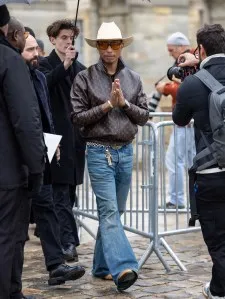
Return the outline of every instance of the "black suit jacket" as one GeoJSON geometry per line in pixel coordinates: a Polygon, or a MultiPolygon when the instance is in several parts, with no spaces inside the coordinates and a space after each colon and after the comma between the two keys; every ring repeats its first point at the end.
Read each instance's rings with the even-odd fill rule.
{"type": "Polygon", "coordinates": [[[73,81],[77,73],[86,68],[81,64],[76,59],[68,70],[65,70],[63,63],[59,58],[54,49],[48,57],[42,58],[40,61],[40,71],[44,73],[47,79],[48,88],[49,90],[53,121],[56,134],[62,135],[62,139],[60,145],[60,168],[57,164],[55,160],[53,160],[51,165],[52,169],[52,175],[53,183],[58,183],[76,185],[81,184],[83,181],[84,166],[85,158],[85,143],[79,132],[78,127],[74,126],[71,121],[71,117],[72,107],[70,99],[70,92],[73,81]]]}
{"type": "Polygon", "coordinates": [[[0,32],[0,189],[14,189],[27,183],[27,170],[31,173],[42,173],[44,166],[45,149],[39,107],[33,86],[30,77],[28,69],[24,61],[19,54],[6,40],[4,36],[0,32]]]}
{"type": "MultiPolygon", "coordinates": [[[[209,114],[209,110],[208,103],[210,91],[198,78],[193,75],[189,75],[184,81],[181,85],[178,90],[177,97],[177,101],[173,113],[173,122],[180,126],[184,126],[188,124],[193,117],[194,120],[195,136],[196,150],[196,154],[206,147],[204,142],[201,136],[200,130],[204,132],[204,135],[206,135],[209,142],[212,143],[212,131],[210,125],[209,114]]],[[[225,85],[225,56],[221,57],[211,58],[203,67],[210,72],[219,82],[225,85]]]]}

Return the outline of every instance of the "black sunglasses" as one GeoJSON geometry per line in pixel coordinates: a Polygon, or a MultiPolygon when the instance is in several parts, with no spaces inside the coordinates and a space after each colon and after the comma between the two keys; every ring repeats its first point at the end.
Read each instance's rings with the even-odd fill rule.
{"type": "Polygon", "coordinates": [[[199,60],[199,55],[200,45],[198,45],[194,51],[193,54],[197,60],[198,58],[199,60]]]}

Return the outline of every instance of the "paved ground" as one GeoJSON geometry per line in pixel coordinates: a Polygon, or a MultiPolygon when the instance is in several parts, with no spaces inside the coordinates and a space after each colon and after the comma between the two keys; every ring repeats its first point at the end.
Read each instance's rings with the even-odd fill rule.
{"type": "MultiPolygon", "coordinates": [[[[96,299],[100,298],[111,299],[139,298],[144,299],[150,298],[171,299],[195,298],[203,299],[201,292],[203,283],[207,282],[210,278],[211,266],[211,262],[201,236],[200,232],[177,236],[169,237],[166,240],[187,268],[189,272],[183,272],[179,270],[170,257],[162,248],[163,255],[171,267],[172,271],[170,273],[166,273],[162,265],[154,254],[150,258],[140,271],[139,280],[129,289],[123,293],[118,293],[113,282],[93,278],[90,274],[94,242],[90,241],[81,245],[78,249],[80,264],[84,265],[86,269],[86,274],[79,280],[72,282],[68,282],[64,285],[57,287],[49,287],[47,283],[48,275],[45,269],[41,247],[37,238],[33,237],[33,230],[29,230],[31,239],[26,245],[25,259],[23,279],[24,292],[27,296],[29,294],[36,295],[37,299],[53,298],[56,299],[87,299],[91,298],[96,299]]],[[[134,251],[139,259],[148,245],[148,239],[135,236],[130,238],[134,251]]]]}

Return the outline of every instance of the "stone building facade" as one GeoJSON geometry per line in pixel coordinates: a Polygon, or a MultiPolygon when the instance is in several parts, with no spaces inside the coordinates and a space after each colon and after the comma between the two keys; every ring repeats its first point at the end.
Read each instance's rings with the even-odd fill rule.
{"type": "Polygon", "coordinates": [[[205,24],[209,24],[220,23],[225,29],[225,1],[223,0],[189,0],[189,35],[192,41],[195,42],[195,35],[198,28],[205,24]]]}
{"type": "MultiPolygon", "coordinates": [[[[181,31],[185,34],[188,34],[188,0],[152,0],[151,4],[146,0],[80,0],[80,8],[78,18],[78,24],[81,28],[81,33],[77,42],[77,47],[80,53],[80,60],[87,66],[95,62],[98,56],[96,50],[89,47],[85,42],[83,38],[85,36],[93,38],[96,37],[97,30],[103,21],[114,21],[119,25],[124,36],[133,35],[134,39],[133,44],[124,50],[123,56],[128,65],[140,74],[144,83],[144,87],[147,93],[151,91],[154,87],[154,82],[164,75],[173,61],[168,56],[165,41],[168,35],[176,31],[181,31]]],[[[17,4],[9,5],[11,14],[21,20],[25,26],[29,26],[34,30],[38,38],[41,38],[45,43],[47,54],[52,49],[45,32],[48,25],[55,20],[61,18],[74,18],[76,13],[77,0],[39,0],[30,6],[17,4]]]]}
{"type": "MultiPolygon", "coordinates": [[[[78,17],[78,25],[82,31],[76,42],[76,46],[79,51],[79,59],[87,66],[95,62],[98,56],[96,50],[88,46],[84,40],[84,36],[92,38],[96,37],[97,30],[103,21],[115,21],[121,29],[124,36],[134,35],[134,41],[130,47],[124,49],[123,56],[128,65],[140,74],[144,84],[145,91],[148,93],[154,89],[154,82],[166,74],[168,67],[174,62],[168,55],[165,42],[168,35],[176,31],[180,31],[189,36],[189,37],[194,48],[196,44],[195,37],[197,29],[205,23],[220,23],[225,26],[225,0],[151,0],[151,4],[146,0],[80,0],[80,7],[78,17]]],[[[22,21],[24,25],[30,26],[35,31],[36,35],[44,41],[47,54],[51,51],[51,45],[46,35],[46,29],[48,25],[56,19],[65,18],[70,18],[75,19],[77,0],[39,0],[30,6],[17,4],[9,5],[12,16],[13,15],[22,21]]],[[[170,110],[171,102],[167,99],[162,99],[161,104],[165,110],[170,110]]]]}

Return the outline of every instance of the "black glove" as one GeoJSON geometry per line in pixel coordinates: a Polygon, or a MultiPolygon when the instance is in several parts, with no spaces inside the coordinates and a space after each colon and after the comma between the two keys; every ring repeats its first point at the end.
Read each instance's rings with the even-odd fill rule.
{"type": "Polygon", "coordinates": [[[29,195],[28,193],[29,198],[32,198],[38,195],[40,191],[41,187],[43,183],[43,173],[38,173],[40,174],[29,174],[28,179],[28,189],[29,195]]]}

